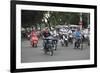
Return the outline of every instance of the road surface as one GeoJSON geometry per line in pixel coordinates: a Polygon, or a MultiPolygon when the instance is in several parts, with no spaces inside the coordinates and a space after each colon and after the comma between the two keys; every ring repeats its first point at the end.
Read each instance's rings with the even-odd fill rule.
{"type": "Polygon", "coordinates": [[[59,61],[64,61],[79,60],[86,60],[90,59],[90,47],[86,44],[84,42],[83,46],[83,50],[77,49],[73,49],[73,44],[69,44],[69,46],[67,47],[62,47],[60,43],[58,43],[58,47],[56,51],[54,51],[54,55],[52,56],[44,54],[42,48],[41,50],[42,46],[42,40],[39,40],[38,47],[37,48],[33,48],[31,45],[29,40],[25,39],[21,41],[22,45],[21,46],[21,62],[24,63],[39,62],[44,62],[59,61]]]}

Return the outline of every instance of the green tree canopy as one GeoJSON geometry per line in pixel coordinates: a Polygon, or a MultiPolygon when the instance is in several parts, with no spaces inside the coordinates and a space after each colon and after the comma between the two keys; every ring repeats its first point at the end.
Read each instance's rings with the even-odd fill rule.
{"type": "MultiPolygon", "coordinates": [[[[63,25],[67,24],[65,25],[72,24],[78,24],[80,20],[80,13],[76,12],[63,12],[49,11],[40,11],[26,10],[22,10],[21,13],[21,21],[22,27],[27,28],[28,27],[37,26],[38,23],[41,27],[42,24],[45,24],[45,26],[50,26],[48,27],[53,26],[59,25],[63,25]]],[[[88,13],[82,13],[82,18],[84,26],[84,27],[88,27],[87,26],[90,22],[90,14],[88,13]]]]}

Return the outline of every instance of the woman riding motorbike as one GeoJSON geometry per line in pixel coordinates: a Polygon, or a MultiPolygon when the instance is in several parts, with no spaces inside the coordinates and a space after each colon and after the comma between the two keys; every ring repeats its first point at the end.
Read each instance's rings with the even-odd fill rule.
{"type": "Polygon", "coordinates": [[[38,42],[38,38],[34,31],[34,29],[31,33],[31,38],[30,39],[32,47],[37,47],[38,42]]]}

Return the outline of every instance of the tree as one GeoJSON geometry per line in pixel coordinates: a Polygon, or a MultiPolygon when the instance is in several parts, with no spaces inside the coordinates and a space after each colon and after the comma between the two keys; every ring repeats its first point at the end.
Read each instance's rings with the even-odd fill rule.
{"type": "Polygon", "coordinates": [[[65,23],[70,24],[77,24],[79,21],[79,16],[80,18],[79,13],[65,12],[57,12],[51,11],[53,12],[49,12],[50,17],[47,19],[50,23],[48,23],[52,26],[60,25],[64,25],[65,23]]]}
{"type": "Polygon", "coordinates": [[[22,10],[21,15],[21,21],[22,27],[26,28],[29,27],[36,26],[34,27],[38,26],[35,24],[40,24],[42,21],[43,16],[44,12],[45,11],[36,11],[26,10],[22,10]]]}
{"type": "MultiPolygon", "coordinates": [[[[66,24],[67,25],[72,24],[76,24],[74,25],[79,24],[80,18],[80,13],[76,12],[65,12],[51,11],[41,11],[27,10],[22,10],[21,13],[21,20],[22,24],[21,22],[23,28],[24,27],[25,28],[35,26],[33,27],[38,27],[38,25],[39,25],[41,29],[41,25],[44,24],[45,24],[46,27],[51,27],[52,26],[53,27],[59,25],[65,25],[66,24]]],[[[82,18],[84,26],[85,27],[87,27],[90,22],[90,14],[88,13],[82,13],[82,18]]]]}
{"type": "Polygon", "coordinates": [[[90,23],[90,14],[88,13],[83,13],[82,16],[83,20],[83,24],[84,28],[88,27],[88,26],[90,23]]]}

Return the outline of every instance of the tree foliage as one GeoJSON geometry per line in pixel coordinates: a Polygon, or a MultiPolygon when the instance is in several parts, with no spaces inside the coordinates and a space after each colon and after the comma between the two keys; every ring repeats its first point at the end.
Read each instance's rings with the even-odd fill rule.
{"type": "Polygon", "coordinates": [[[22,10],[21,17],[21,21],[22,23],[21,22],[22,26],[23,27],[25,28],[30,27],[34,25],[35,27],[37,23],[41,23],[42,21],[43,16],[44,12],[42,11],[32,11],[26,10],[22,10]]]}
{"type": "MultiPolygon", "coordinates": [[[[63,25],[67,24],[65,25],[72,24],[79,24],[80,18],[80,13],[74,12],[63,12],[49,11],[38,11],[26,10],[22,10],[21,17],[22,27],[27,28],[28,27],[37,26],[38,23],[41,27],[43,23],[44,24],[46,25],[44,26],[52,27],[50,26],[63,25]]],[[[82,18],[84,26],[84,27],[88,27],[87,26],[90,22],[90,14],[88,13],[82,13],[82,18]]]]}

